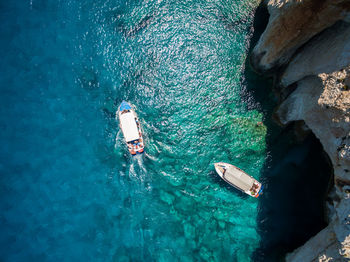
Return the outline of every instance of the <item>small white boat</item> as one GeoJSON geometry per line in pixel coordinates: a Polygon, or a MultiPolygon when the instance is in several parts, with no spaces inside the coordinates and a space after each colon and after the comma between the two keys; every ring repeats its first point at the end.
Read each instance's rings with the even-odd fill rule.
{"type": "Polygon", "coordinates": [[[120,125],[123,135],[129,151],[132,155],[141,154],[144,152],[144,140],[143,142],[141,127],[136,114],[132,108],[130,104],[125,101],[123,101],[119,107],[118,113],[120,125]]]}
{"type": "Polygon", "coordinates": [[[237,167],[233,165],[226,163],[220,162],[214,164],[216,172],[217,172],[222,179],[234,187],[247,194],[253,197],[258,197],[262,192],[262,184],[252,177],[237,167]]]}

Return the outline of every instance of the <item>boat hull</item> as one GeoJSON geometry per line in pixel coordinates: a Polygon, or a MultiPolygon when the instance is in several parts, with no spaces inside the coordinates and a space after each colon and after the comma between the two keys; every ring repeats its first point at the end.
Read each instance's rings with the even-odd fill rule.
{"type": "Polygon", "coordinates": [[[124,137],[124,141],[131,155],[135,155],[144,153],[144,143],[141,126],[136,113],[132,108],[131,105],[124,101],[123,101],[118,110],[117,115],[119,119],[119,125],[124,137]]]}
{"type": "Polygon", "coordinates": [[[261,195],[263,187],[261,183],[237,167],[233,165],[227,163],[221,162],[214,164],[215,168],[216,171],[221,178],[226,182],[240,191],[246,193],[246,194],[256,198],[260,195],[261,195]],[[230,172],[230,176],[227,176],[228,172],[230,172]]]}

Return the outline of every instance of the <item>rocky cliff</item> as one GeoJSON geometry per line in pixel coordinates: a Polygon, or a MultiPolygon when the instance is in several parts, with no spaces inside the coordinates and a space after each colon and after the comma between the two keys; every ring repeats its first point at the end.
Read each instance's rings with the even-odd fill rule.
{"type": "Polygon", "coordinates": [[[251,56],[252,65],[258,71],[271,74],[275,76],[276,87],[285,95],[277,111],[277,116],[282,124],[303,120],[320,141],[331,160],[334,171],[334,187],[330,194],[328,206],[329,225],[301,247],[287,255],[286,262],[315,261],[350,261],[350,255],[350,0],[271,0],[266,3],[270,16],[268,25],[254,49],[251,56]]]}

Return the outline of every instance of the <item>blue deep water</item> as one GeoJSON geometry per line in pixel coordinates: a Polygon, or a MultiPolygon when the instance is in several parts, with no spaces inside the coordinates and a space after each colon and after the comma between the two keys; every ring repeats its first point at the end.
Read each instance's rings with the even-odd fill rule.
{"type": "Polygon", "coordinates": [[[1,102],[0,117],[0,261],[256,261],[276,261],[323,227],[322,198],[325,188],[311,195],[305,203],[303,196],[310,193],[300,179],[307,173],[315,173],[308,163],[316,162],[310,156],[310,150],[323,151],[314,140],[296,146],[269,119],[272,99],[267,88],[270,83],[246,69],[246,61],[253,30],[254,13],[259,1],[233,0],[186,0],[178,1],[156,0],[89,0],[83,1],[21,0],[0,2],[0,73],[1,102]],[[114,113],[123,99],[135,106],[145,133],[145,154],[132,158],[125,147],[114,113]],[[214,172],[213,163],[219,161],[231,162],[265,183],[266,193],[259,199],[250,198],[223,183],[214,172]],[[294,201],[293,193],[306,191],[294,201]]]}

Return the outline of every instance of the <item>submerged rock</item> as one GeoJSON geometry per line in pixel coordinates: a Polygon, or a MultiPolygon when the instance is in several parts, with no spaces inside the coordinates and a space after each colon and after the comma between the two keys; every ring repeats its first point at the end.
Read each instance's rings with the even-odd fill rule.
{"type": "Polygon", "coordinates": [[[195,227],[193,226],[189,223],[185,223],[184,226],[184,234],[187,240],[188,239],[194,239],[195,237],[195,227]]]}
{"type": "Polygon", "coordinates": [[[163,190],[160,190],[160,199],[164,202],[170,205],[172,205],[174,200],[175,200],[175,196],[172,195],[163,190]]]}
{"type": "Polygon", "coordinates": [[[205,261],[209,261],[211,256],[211,254],[208,250],[207,248],[203,247],[201,247],[200,250],[199,255],[200,253],[200,257],[205,261]]]}

